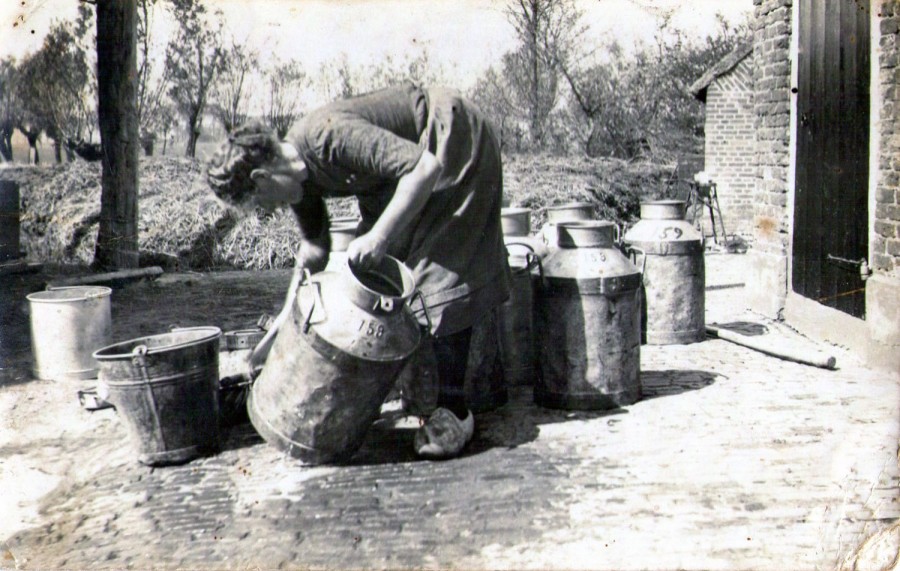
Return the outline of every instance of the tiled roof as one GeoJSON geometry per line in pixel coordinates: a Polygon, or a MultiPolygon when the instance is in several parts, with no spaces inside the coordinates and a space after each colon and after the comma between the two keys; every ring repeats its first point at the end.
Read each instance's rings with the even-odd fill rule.
{"type": "Polygon", "coordinates": [[[705,101],[707,87],[717,78],[733,69],[736,65],[751,53],[753,49],[753,44],[749,42],[740,45],[708,70],[694,83],[690,86],[689,90],[694,96],[702,101],[705,101]]]}

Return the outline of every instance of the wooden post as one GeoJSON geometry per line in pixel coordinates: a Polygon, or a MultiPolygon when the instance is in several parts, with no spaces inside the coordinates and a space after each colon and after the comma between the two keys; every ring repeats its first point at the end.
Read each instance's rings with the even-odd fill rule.
{"type": "Polygon", "coordinates": [[[138,166],[140,143],[136,107],[137,72],[136,67],[136,0],[96,0],[97,26],[98,111],[103,153],[101,207],[99,228],[94,260],[94,266],[99,269],[118,269],[137,268],[139,264],[138,237],[138,166]]]}

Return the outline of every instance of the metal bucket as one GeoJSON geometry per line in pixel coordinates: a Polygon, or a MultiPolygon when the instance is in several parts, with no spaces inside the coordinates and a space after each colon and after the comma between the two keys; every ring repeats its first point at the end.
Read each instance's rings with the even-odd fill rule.
{"type": "Polygon", "coordinates": [[[169,333],[143,337],[108,346],[93,353],[100,366],[99,388],[108,392],[106,399],[115,406],[126,427],[141,464],[161,465],[182,463],[219,450],[219,387],[218,360],[221,332],[216,326],[176,329],[169,333]]]}
{"type": "Polygon", "coordinates": [[[1,180],[0,185],[0,262],[16,259],[20,257],[20,196],[18,184],[13,181],[1,180]]]}
{"type": "Polygon", "coordinates": [[[530,217],[531,213],[530,209],[517,207],[507,207],[501,209],[501,219],[502,231],[504,236],[528,236],[531,231],[530,217]]]}
{"type": "Polygon", "coordinates": [[[51,288],[45,291],[28,294],[32,351],[34,360],[33,373],[37,379],[63,381],[92,379],[97,377],[98,365],[91,353],[109,343],[111,329],[110,288],[102,286],[73,286],[51,288]]]}
{"type": "Polygon", "coordinates": [[[574,202],[566,204],[548,207],[546,209],[547,219],[541,230],[541,235],[545,244],[551,246],[555,246],[558,234],[556,229],[557,225],[563,222],[590,220],[594,217],[594,207],[591,203],[585,202],[574,202]]]}
{"type": "Polygon", "coordinates": [[[386,255],[379,266],[365,273],[346,266],[344,271],[306,275],[288,318],[275,338],[265,366],[249,392],[248,411],[252,424],[267,442],[308,464],[316,464],[345,461],[356,452],[370,426],[379,415],[381,406],[407,360],[420,343],[421,329],[407,303],[416,291],[412,272],[396,259],[386,255]]]}
{"type": "Polygon", "coordinates": [[[501,356],[506,382],[510,385],[533,385],[537,374],[537,361],[535,349],[534,316],[534,298],[535,280],[540,278],[541,260],[528,242],[507,242],[506,247],[510,250],[509,263],[512,273],[510,297],[501,306],[499,312],[499,323],[501,356]]]}
{"type": "Polygon", "coordinates": [[[635,262],[643,268],[643,286],[644,302],[642,306],[643,340],[648,344],[685,344],[705,340],[705,267],[703,237],[685,218],[685,201],[666,200],[641,203],[641,219],[624,236],[623,243],[635,252],[635,262]]]}
{"type": "Polygon", "coordinates": [[[554,408],[587,410],[615,408],[636,402],[641,397],[640,376],[640,272],[614,244],[616,229],[614,223],[599,221],[561,222],[558,227],[558,249],[550,253],[543,261],[544,278],[538,292],[536,329],[539,349],[540,376],[535,384],[534,399],[538,405],[554,408]]]}

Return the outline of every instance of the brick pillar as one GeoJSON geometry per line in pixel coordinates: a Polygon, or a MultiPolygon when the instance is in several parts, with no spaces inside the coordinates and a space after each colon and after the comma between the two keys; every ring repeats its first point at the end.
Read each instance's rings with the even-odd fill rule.
{"type": "Polygon", "coordinates": [[[879,25],[877,29],[878,84],[871,87],[880,97],[879,109],[878,148],[871,151],[878,154],[875,197],[875,217],[870,246],[873,275],[866,283],[866,309],[870,343],[866,358],[868,363],[898,372],[900,368],[900,0],[885,0],[879,3],[879,25]]]}
{"type": "Polygon", "coordinates": [[[788,201],[790,150],[791,67],[790,50],[792,10],[792,0],[755,0],[753,68],[753,84],[756,136],[756,171],[754,195],[753,227],[754,245],[749,254],[752,268],[747,285],[751,307],[769,317],[780,318],[783,310],[788,289],[789,222],[788,201]]]}

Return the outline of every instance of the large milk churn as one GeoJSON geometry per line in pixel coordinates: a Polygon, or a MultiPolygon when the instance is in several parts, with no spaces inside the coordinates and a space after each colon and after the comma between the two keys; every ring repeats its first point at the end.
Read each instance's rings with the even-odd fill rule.
{"type": "Polygon", "coordinates": [[[640,272],[615,245],[616,225],[606,221],[561,222],[557,227],[559,248],[548,255],[543,262],[544,277],[538,294],[536,327],[539,349],[540,377],[535,384],[534,399],[538,405],[554,408],[587,410],[613,408],[634,403],[640,398],[640,272]]]}
{"type": "Polygon", "coordinates": [[[641,203],[641,220],[624,235],[623,242],[636,252],[637,263],[643,267],[644,298],[643,303],[643,335],[647,344],[685,344],[705,339],[705,273],[702,235],[684,218],[686,202],[675,200],[662,200],[641,203]]]}
{"type": "Polygon", "coordinates": [[[361,444],[367,430],[379,415],[381,406],[410,355],[417,349],[422,331],[407,303],[416,290],[412,272],[394,257],[386,256],[376,268],[364,271],[347,266],[341,271],[308,275],[301,284],[290,315],[276,337],[263,370],[252,386],[248,402],[248,414],[253,425],[267,442],[310,465],[348,460],[361,444]]]}
{"type": "Polygon", "coordinates": [[[535,346],[534,317],[534,296],[535,282],[540,276],[541,261],[532,244],[525,241],[517,241],[513,238],[506,241],[506,246],[509,253],[508,259],[511,270],[511,286],[509,298],[499,308],[499,330],[501,355],[505,380],[510,385],[533,385],[537,372],[537,362],[535,346]]]}

